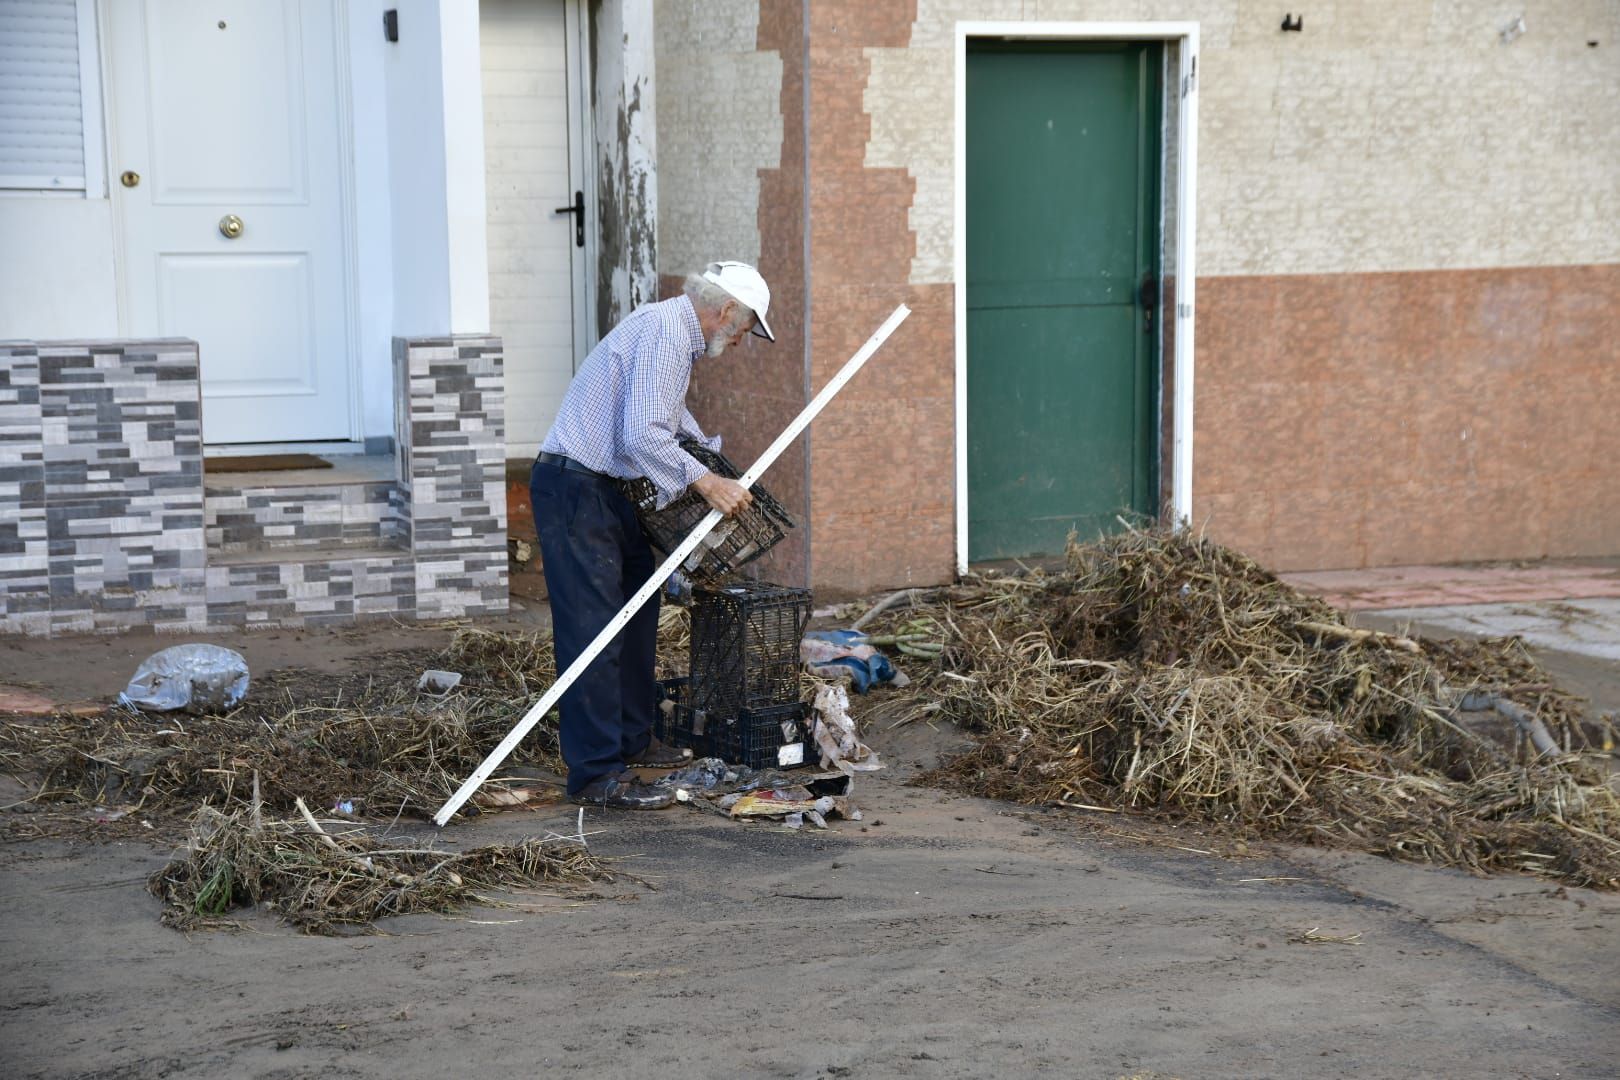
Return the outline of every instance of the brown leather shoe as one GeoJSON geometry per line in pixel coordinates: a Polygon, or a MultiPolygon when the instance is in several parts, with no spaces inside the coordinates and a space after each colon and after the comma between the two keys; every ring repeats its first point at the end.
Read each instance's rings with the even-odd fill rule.
{"type": "Polygon", "coordinates": [[[629,767],[652,768],[676,768],[692,760],[692,751],[688,748],[670,746],[653,737],[649,742],[646,748],[626,763],[629,767]]]}
{"type": "Polygon", "coordinates": [[[569,797],[571,801],[581,805],[643,810],[661,809],[670,805],[674,802],[674,790],[658,788],[641,782],[633,773],[627,770],[617,775],[600,777],[569,797]]]}

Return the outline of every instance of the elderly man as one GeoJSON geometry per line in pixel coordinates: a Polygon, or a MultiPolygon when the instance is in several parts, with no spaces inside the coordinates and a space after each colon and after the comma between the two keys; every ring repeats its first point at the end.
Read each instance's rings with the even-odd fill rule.
{"type": "MultiPolygon", "coordinates": [[[[531,473],[531,497],[551,606],[558,671],[572,663],[654,570],[655,562],[632,505],[619,491],[615,478],[646,477],[654,483],[660,508],[691,487],[720,512],[732,516],[752,503],[750,493],[735,481],[714,475],[678,445],[681,435],[719,449],[720,439],[706,437],[684,403],[692,367],[698,357],[716,357],[751,331],[774,342],[766,317],[769,287],[753,266],[721,261],[687,278],[683,296],[639,308],[602,340],[575,375],[531,473]]],[[[568,766],[567,793],[580,804],[646,809],[668,805],[671,795],[638,781],[630,766],[676,766],[690,754],[661,745],[651,735],[656,705],[655,654],[659,604],[656,594],[561,698],[561,753],[568,766]]]]}

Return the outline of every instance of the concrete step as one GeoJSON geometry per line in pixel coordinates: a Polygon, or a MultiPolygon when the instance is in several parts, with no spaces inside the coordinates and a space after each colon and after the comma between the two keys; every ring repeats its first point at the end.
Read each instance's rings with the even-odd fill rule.
{"type": "Polygon", "coordinates": [[[204,475],[204,525],[210,564],[262,555],[292,558],[300,552],[331,553],[367,549],[402,550],[407,542],[407,497],[394,477],[394,457],[333,458],[336,468],[326,469],[204,475]]]}

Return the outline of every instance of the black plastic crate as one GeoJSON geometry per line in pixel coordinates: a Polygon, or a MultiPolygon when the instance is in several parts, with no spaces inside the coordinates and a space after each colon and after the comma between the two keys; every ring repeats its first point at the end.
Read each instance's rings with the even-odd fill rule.
{"type": "Polygon", "coordinates": [[[657,709],[654,722],[654,736],[666,744],[678,746],[690,745],[676,740],[675,708],[688,704],[690,680],[687,676],[658,680],[657,691],[657,709]]]}
{"type": "MultiPolygon", "coordinates": [[[[786,509],[757,482],[751,489],[753,504],[740,515],[722,520],[682,565],[682,572],[696,584],[719,582],[781,541],[794,523],[786,509]]],[[[649,479],[619,480],[619,488],[635,507],[641,525],[652,544],[665,553],[674,551],[712,508],[695,490],[686,491],[662,510],[656,508],[657,491],[649,479]]],[[[713,473],[729,479],[738,479],[742,473],[725,456],[694,441],[683,439],[679,445],[713,473]]]]}
{"type": "Polygon", "coordinates": [[[690,658],[690,705],[713,714],[735,717],[742,709],[760,709],[783,705],[800,700],[800,643],[810,615],[811,591],[761,582],[740,582],[693,591],[690,658]]]}
{"type": "Polygon", "coordinates": [[[667,743],[692,749],[695,757],[718,757],[729,763],[755,769],[795,767],[820,762],[810,730],[810,710],[804,702],[794,701],[785,704],[756,709],[744,709],[728,716],[677,703],[673,710],[667,743]]]}

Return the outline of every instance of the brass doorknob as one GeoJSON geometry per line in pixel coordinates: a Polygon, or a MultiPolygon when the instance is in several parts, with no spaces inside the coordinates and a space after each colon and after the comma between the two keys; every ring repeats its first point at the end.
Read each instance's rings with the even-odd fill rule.
{"type": "Polygon", "coordinates": [[[236,239],[245,231],[245,225],[242,219],[236,214],[228,214],[220,219],[218,227],[221,234],[228,239],[236,239]]]}
{"type": "Polygon", "coordinates": [[[141,179],[140,174],[132,170],[129,170],[122,173],[120,177],[121,183],[127,188],[132,188],[138,185],[141,179]]]}

